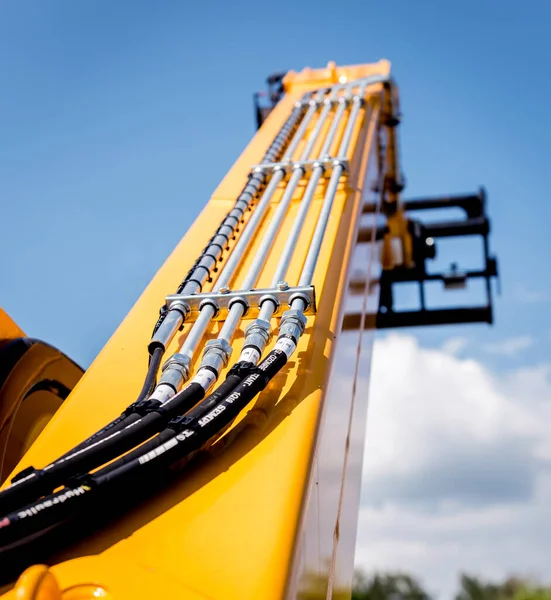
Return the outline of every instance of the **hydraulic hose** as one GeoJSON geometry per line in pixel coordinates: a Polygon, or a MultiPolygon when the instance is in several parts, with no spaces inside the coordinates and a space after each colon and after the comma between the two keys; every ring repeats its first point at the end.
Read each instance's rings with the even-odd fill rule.
{"type": "MultiPolygon", "coordinates": [[[[146,401],[149,396],[155,387],[157,375],[164,353],[164,349],[158,345],[153,351],[151,355],[145,380],[141,391],[137,399],[131,406],[137,406],[146,401]]],[[[88,438],[60,457],[64,458],[77,451],[91,444],[109,433],[112,433],[124,427],[128,424],[125,420],[127,416],[126,411],[88,438]]],[[[18,480],[21,473],[18,476],[14,477],[12,481],[18,480]]]]}
{"type": "Polygon", "coordinates": [[[178,434],[181,425],[184,421],[191,423],[200,418],[220,403],[225,397],[229,396],[245,377],[253,372],[257,368],[254,363],[241,362],[233,366],[230,370],[224,382],[213,392],[203,400],[195,407],[184,415],[173,419],[164,430],[154,437],[132,451],[103,468],[102,472],[107,473],[158,447],[172,437],[178,434]]]}
{"type": "MultiPolygon", "coordinates": [[[[165,408],[166,403],[148,399],[154,385],[167,341],[165,335],[163,344],[155,336],[164,320],[160,319],[157,323],[150,348],[151,358],[145,383],[139,397],[121,415],[42,470],[29,467],[14,477],[11,485],[0,493],[0,513],[51,491],[66,481],[70,477],[101,465],[142,442],[161,429],[173,415],[190,409],[204,396],[205,388],[195,383],[170,399],[170,408],[165,408]]],[[[265,173],[253,173],[232,210],[228,214],[178,289],[184,293],[193,293],[201,289],[202,283],[211,273],[202,263],[207,256],[213,267],[229,241],[230,229],[232,236],[245,211],[249,207],[267,177],[265,173]],[[197,275],[198,268],[203,270],[201,276],[197,275]]],[[[306,111],[307,103],[298,103],[263,157],[263,163],[274,162],[283,152],[296,147],[298,135],[293,135],[306,111]]],[[[182,317],[173,333],[181,325],[182,317]]],[[[311,96],[307,93],[305,99],[311,96]]]]}
{"type": "Polygon", "coordinates": [[[114,484],[125,485],[139,481],[144,481],[143,477],[153,471],[157,473],[190,455],[200,448],[231,422],[241,412],[281,369],[287,361],[287,353],[275,347],[266,357],[248,376],[241,380],[231,393],[206,414],[186,417],[173,421],[170,428],[177,433],[152,450],[126,462],[119,461],[83,478],[72,486],[63,489],[8,514],[0,520],[0,551],[5,551],[21,545],[42,531],[68,519],[81,510],[84,504],[92,501],[114,484]]]}
{"type": "MultiPolygon", "coordinates": [[[[266,181],[266,173],[250,173],[249,180],[235,202],[234,207],[228,212],[215,233],[178,288],[176,293],[186,295],[201,291],[203,283],[210,277],[211,273],[234,234],[245,212],[250,206],[266,181]]],[[[292,137],[305,114],[308,105],[304,102],[295,107],[264,155],[262,163],[270,163],[276,161],[288,147],[292,137]]],[[[166,307],[162,307],[159,318],[154,328],[149,350],[152,355],[148,376],[152,374],[155,379],[166,347],[175,331],[182,325],[183,317],[180,312],[174,311],[173,317],[175,321],[170,328],[171,334],[158,335],[158,330],[164,322],[169,312],[166,307]],[[155,352],[160,348],[164,349],[160,354],[155,352]],[[154,354],[159,358],[153,361],[154,354]]],[[[127,407],[123,413],[113,421],[81,443],[64,456],[87,446],[110,433],[121,429],[137,420],[136,414],[140,414],[143,402],[152,391],[151,387],[144,393],[146,385],[136,401],[127,407]]],[[[308,100],[311,94],[306,93],[303,100],[308,100]]]]}
{"type": "Polygon", "coordinates": [[[40,470],[35,470],[0,493],[0,515],[22,504],[30,502],[36,498],[50,492],[66,482],[69,478],[88,471],[113,459],[161,431],[172,418],[189,410],[203,398],[205,391],[199,384],[191,383],[163,406],[159,405],[141,418],[137,417],[134,422],[85,448],[68,454],[40,470]]]}
{"type": "MultiPolygon", "coordinates": [[[[7,509],[0,503],[0,513],[7,514],[0,522],[0,552],[14,545],[19,545],[44,530],[48,529],[79,511],[88,500],[93,500],[114,485],[140,484],[147,473],[159,473],[192,454],[221,433],[271,380],[280,370],[294,352],[305,325],[304,311],[306,307],[304,298],[296,298],[282,318],[278,340],[275,347],[258,365],[238,363],[230,372],[225,382],[202,402],[186,414],[191,406],[179,401],[193,383],[152,412],[160,417],[152,417],[148,422],[154,422],[145,439],[151,436],[154,428],[162,429],[157,435],[125,456],[121,457],[94,473],[76,477],[58,492],[49,495],[18,510],[13,509],[22,504],[20,500],[7,509]],[[166,408],[175,401],[172,408],[166,408]]],[[[333,171],[300,280],[302,286],[311,281],[324,236],[339,178],[344,170],[343,159],[350,142],[353,127],[362,104],[365,88],[371,81],[362,82],[360,98],[355,99],[340,147],[339,158],[333,165],[333,171]]],[[[139,443],[131,432],[125,436],[130,448],[139,443]]],[[[120,452],[119,442],[113,442],[112,448],[120,452]]],[[[85,473],[87,469],[79,467],[75,473],[85,473]]]]}
{"type": "Polygon", "coordinates": [[[208,411],[230,393],[251,371],[254,365],[236,365],[230,370],[224,383],[198,406],[193,408],[204,396],[205,390],[200,384],[192,383],[165,403],[125,428],[110,435],[84,450],[78,451],[58,460],[42,470],[33,470],[33,477],[25,481],[23,485],[15,485],[6,489],[6,493],[0,497],[0,514],[4,514],[49,492],[63,484],[71,477],[81,473],[85,473],[97,466],[105,463],[161,431],[165,427],[161,441],[158,436],[123,457],[121,461],[128,462],[130,458],[156,447],[178,432],[170,429],[170,422],[182,414],[186,413],[186,418],[196,419],[208,411]]]}

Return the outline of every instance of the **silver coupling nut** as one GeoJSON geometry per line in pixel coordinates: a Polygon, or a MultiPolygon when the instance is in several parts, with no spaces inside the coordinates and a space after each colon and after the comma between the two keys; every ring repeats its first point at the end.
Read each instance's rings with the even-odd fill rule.
{"type": "Polygon", "coordinates": [[[304,331],[307,321],[307,319],[301,310],[295,309],[291,309],[284,312],[281,319],[279,330],[279,335],[289,335],[297,342],[304,331]]]}
{"type": "Polygon", "coordinates": [[[181,385],[189,379],[191,362],[191,358],[187,354],[176,353],[165,362],[162,368],[162,374],[158,384],[169,384],[177,390],[179,389],[181,385]]]}
{"type": "Polygon", "coordinates": [[[245,333],[246,337],[245,341],[245,345],[252,345],[259,349],[262,353],[270,338],[270,323],[262,319],[257,319],[245,328],[245,333]]]}
{"type": "Polygon", "coordinates": [[[216,339],[214,340],[210,340],[206,343],[201,363],[201,367],[212,367],[218,374],[223,367],[227,366],[228,362],[233,350],[230,344],[225,339],[216,339]]]}

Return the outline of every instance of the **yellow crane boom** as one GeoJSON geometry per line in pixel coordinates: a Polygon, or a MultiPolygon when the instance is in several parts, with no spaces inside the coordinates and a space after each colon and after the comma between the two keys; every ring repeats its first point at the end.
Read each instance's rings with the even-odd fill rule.
{"type": "MultiPolygon", "coordinates": [[[[282,97],[259,116],[261,127],[114,334],[44,428],[32,411],[27,418],[28,438],[22,446],[10,442],[8,427],[18,409],[12,402],[0,429],[6,440],[6,457],[13,470],[0,491],[0,579],[7,598],[30,599],[154,598],[211,599],[330,598],[350,591],[357,520],[373,326],[393,326],[392,285],[424,274],[433,243],[429,230],[416,229],[404,210],[397,156],[398,92],[386,60],[373,64],[289,72],[281,79],[282,97]],[[378,294],[385,298],[382,312],[378,294]]],[[[491,320],[490,296],[486,305],[470,313],[472,320],[491,320]]],[[[496,274],[487,250],[485,279],[496,274]]],[[[473,274],[454,274],[463,280],[473,274]]]]}

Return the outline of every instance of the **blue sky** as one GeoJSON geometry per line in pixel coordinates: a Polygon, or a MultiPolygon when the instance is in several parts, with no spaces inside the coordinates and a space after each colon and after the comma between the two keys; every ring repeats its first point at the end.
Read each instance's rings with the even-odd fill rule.
{"type": "Polygon", "coordinates": [[[400,89],[403,117],[400,140],[407,197],[468,192],[486,186],[493,231],[490,244],[500,259],[503,295],[496,301],[495,326],[450,327],[412,332],[424,348],[439,348],[454,337],[457,350],[497,374],[535,365],[551,352],[550,285],[548,259],[551,253],[547,166],[551,161],[551,118],[548,110],[551,8],[547,2],[450,2],[397,0],[391,3],[362,1],[301,3],[220,2],[70,1],[5,1],[0,4],[0,199],[2,214],[0,303],[29,334],[52,343],[87,367],[204,205],[208,197],[255,132],[251,97],[272,71],[324,66],[330,59],[345,65],[389,58],[400,89]]]}
{"type": "MultiPolygon", "coordinates": [[[[29,333],[54,343],[84,365],[89,364],[201,208],[254,132],[251,95],[272,71],[324,65],[329,59],[345,65],[389,58],[401,90],[404,119],[400,137],[408,195],[467,192],[484,183],[488,191],[493,227],[492,245],[499,255],[504,293],[497,303],[495,327],[459,328],[481,344],[508,336],[535,335],[539,341],[522,356],[549,350],[551,324],[544,300],[551,292],[546,273],[551,248],[547,231],[551,209],[546,197],[550,141],[549,116],[545,98],[549,91],[547,31],[550,13],[544,3],[492,3],[395,2],[391,4],[352,1],[332,15],[332,4],[278,3],[277,14],[263,3],[240,3],[4,1],[0,9],[0,132],[0,191],[3,219],[0,302],[29,333]]],[[[429,343],[457,333],[457,327],[419,333],[429,343]]]]}

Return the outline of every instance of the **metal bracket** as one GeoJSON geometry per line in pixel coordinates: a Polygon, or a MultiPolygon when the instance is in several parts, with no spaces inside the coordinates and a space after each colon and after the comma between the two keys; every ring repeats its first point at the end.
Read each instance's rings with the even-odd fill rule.
{"type": "Polygon", "coordinates": [[[290,307],[293,300],[297,298],[303,299],[307,305],[304,311],[304,315],[313,315],[317,313],[315,297],[315,291],[313,286],[290,287],[286,290],[276,289],[261,289],[246,291],[229,291],[225,293],[205,293],[190,295],[183,295],[177,294],[166,296],[166,302],[169,310],[174,303],[185,304],[189,309],[189,313],[186,319],[186,323],[195,322],[203,306],[210,305],[214,307],[216,312],[212,320],[221,321],[225,319],[232,305],[236,303],[242,304],[246,310],[243,319],[256,319],[259,315],[261,304],[266,300],[272,300],[276,305],[274,316],[279,316],[290,307]]]}
{"type": "Polygon", "coordinates": [[[349,172],[349,159],[346,157],[331,157],[329,156],[322,159],[305,161],[288,161],[273,163],[268,163],[253,165],[251,168],[253,172],[267,174],[271,174],[278,170],[282,170],[287,174],[297,169],[302,169],[304,173],[310,173],[316,167],[322,167],[324,170],[324,175],[329,176],[335,167],[342,166],[345,172],[349,172]]]}
{"type": "MultiPolygon", "coordinates": [[[[460,208],[466,212],[466,219],[438,222],[425,222],[409,219],[408,228],[412,243],[414,265],[410,267],[399,266],[382,270],[380,278],[368,282],[357,279],[351,281],[350,293],[363,293],[366,286],[380,285],[379,308],[376,318],[370,318],[367,326],[380,328],[488,322],[493,323],[493,304],[491,278],[498,278],[497,259],[489,253],[490,224],[486,212],[486,196],[483,189],[477,194],[402,201],[402,207],[408,211],[460,208]],[[427,261],[436,257],[435,238],[474,236],[482,236],[483,261],[484,269],[460,271],[454,263],[447,272],[427,272],[427,261]],[[485,302],[475,306],[467,306],[430,308],[425,301],[425,286],[427,282],[441,281],[447,290],[463,289],[469,279],[485,279],[485,302]],[[405,282],[417,282],[420,309],[394,311],[394,287],[405,282]]],[[[390,232],[386,225],[373,231],[367,228],[360,228],[357,243],[367,243],[383,240],[390,232]]],[[[361,321],[360,314],[345,315],[344,328],[357,328],[361,321]]],[[[364,213],[374,213],[378,207],[374,204],[364,206],[364,213]]]]}
{"type": "Polygon", "coordinates": [[[349,106],[354,102],[355,98],[359,98],[359,95],[352,95],[348,95],[333,97],[327,97],[320,100],[314,98],[306,100],[300,100],[295,103],[296,108],[303,107],[316,106],[329,105],[334,106],[340,104],[346,104],[344,105],[349,106]]]}

